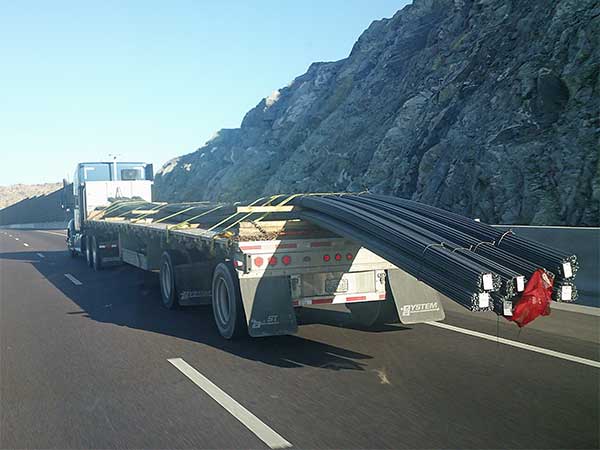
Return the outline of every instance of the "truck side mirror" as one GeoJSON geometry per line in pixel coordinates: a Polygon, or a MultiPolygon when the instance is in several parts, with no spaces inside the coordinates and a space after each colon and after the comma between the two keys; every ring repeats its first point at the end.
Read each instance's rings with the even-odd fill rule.
{"type": "Polygon", "coordinates": [[[153,181],[154,179],[154,177],[153,164],[146,164],[145,169],[145,179],[148,180],[153,181]]]}

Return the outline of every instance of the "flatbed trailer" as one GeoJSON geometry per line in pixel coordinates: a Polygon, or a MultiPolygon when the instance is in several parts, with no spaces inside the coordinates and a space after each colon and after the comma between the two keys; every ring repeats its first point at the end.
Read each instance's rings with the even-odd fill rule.
{"type": "Polygon", "coordinates": [[[399,311],[404,323],[443,319],[443,310],[437,293],[377,255],[349,240],[298,219],[280,221],[240,222],[235,231],[218,232],[193,227],[177,228],[165,223],[137,222],[121,218],[88,219],[84,223],[84,251],[88,264],[96,270],[117,263],[126,263],[144,270],[158,273],[163,304],[168,308],[190,305],[212,304],[216,324],[223,338],[231,338],[247,334],[253,337],[295,333],[298,327],[295,309],[313,305],[346,305],[357,323],[367,327],[395,320],[399,311]],[[263,233],[272,235],[273,239],[255,239],[258,226],[263,233]],[[398,308],[392,293],[403,297],[398,308]],[[424,314],[415,315],[415,304],[424,314]]]}

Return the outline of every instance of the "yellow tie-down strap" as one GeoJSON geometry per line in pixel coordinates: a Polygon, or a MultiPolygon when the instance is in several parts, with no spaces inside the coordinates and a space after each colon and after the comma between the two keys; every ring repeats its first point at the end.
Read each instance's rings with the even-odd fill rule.
{"type": "MultiPolygon", "coordinates": [[[[211,231],[232,219],[239,214],[247,211],[247,213],[240,218],[223,229],[222,232],[224,232],[243,221],[253,214],[260,211],[255,211],[250,208],[266,198],[267,198],[266,202],[260,205],[260,207],[265,207],[281,197],[285,197],[285,194],[279,194],[268,197],[262,197],[243,207],[242,211],[238,211],[210,228],[206,231],[211,231]]],[[[300,193],[292,194],[283,199],[281,202],[275,205],[273,210],[266,212],[256,220],[256,222],[260,221],[273,212],[281,212],[281,209],[277,210],[277,208],[285,206],[288,203],[295,198],[301,196],[314,196],[337,195],[342,195],[349,194],[346,192],[342,193],[330,192],[324,192],[322,193],[300,193]]]]}
{"type": "MultiPolygon", "coordinates": [[[[172,214],[162,218],[152,222],[155,223],[160,223],[164,221],[177,216],[178,215],[182,214],[195,208],[199,205],[204,205],[208,203],[209,202],[187,202],[183,204],[191,204],[192,206],[187,207],[172,214]]],[[[187,219],[187,221],[190,221],[207,213],[208,212],[206,212],[190,219],[187,219]]]]}
{"type": "Polygon", "coordinates": [[[183,209],[172,214],[164,217],[160,219],[153,221],[154,224],[163,222],[164,221],[177,216],[178,215],[182,214],[195,208],[195,206],[191,206],[183,209]]]}
{"type": "MultiPolygon", "coordinates": [[[[240,212],[236,211],[236,212],[214,225],[205,231],[211,231],[223,224],[227,222],[237,216],[240,212]]],[[[231,224],[223,229],[222,231],[225,231],[243,220],[254,213],[250,212],[245,214],[242,218],[231,224]]],[[[280,196],[272,196],[264,203],[260,206],[267,206],[275,198],[280,196]]],[[[265,197],[261,197],[256,200],[248,205],[246,206],[253,206],[257,203],[265,199],[265,197]]]]}
{"type": "MultiPolygon", "coordinates": [[[[327,195],[341,196],[350,194],[354,194],[358,195],[367,191],[364,191],[359,193],[339,192],[330,192],[308,193],[298,193],[292,194],[275,206],[278,207],[283,207],[292,200],[298,197],[305,196],[329,196],[327,195]]],[[[262,220],[266,217],[273,212],[278,212],[276,211],[268,211],[262,216],[255,220],[258,222],[262,220]]]]}
{"type": "MultiPolygon", "coordinates": [[[[260,204],[259,208],[269,206],[272,202],[285,196],[285,194],[279,194],[268,197],[261,197],[247,205],[242,206],[241,209],[207,229],[207,233],[214,230],[233,219],[240,214],[246,213],[241,217],[221,230],[220,233],[213,235],[213,239],[220,237],[231,237],[234,235],[226,230],[228,230],[246,219],[257,212],[264,212],[259,209],[254,211],[252,207],[258,203],[266,199],[264,203],[260,204]]],[[[293,199],[302,196],[319,196],[336,195],[341,196],[351,194],[358,195],[368,191],[364,191],[359,193],[339,192],[300,193],[289,195],[279,203],[275,205],[272,211],[265,212],[261,217],[256,220],[258,222],[273,212],[281,212],[284,208],[278,209],[276,208],[283,207],[293,199]]],[[[168,231],[189,226],[190,222],[197,218],[215,211],[225,205],[220,205],[210,210],[209,210],[180,223],[172,225],[167,225],[167,240],[168,240],[168,231]]],[[[190,207],[166,217],[153,222],[156,223],[169,219],[193,208],[194,207],[190,207]]]]}
{"type": "Polygon", "coordinates": [[[131,220],[133,222],[131,223],[136,223],[148,216],[154,214],[159,211],[164,207],[168,205],[168,203],[159,203],[156,207],[152,208],[149,210],[140,214],[139,216],[131,220]]]}
{"type": "Polygon", "coordinates": [[[129,206],[133,206],[141,204],[148,203],[147,201],[131,200],[121,200],[115,202],[106,208],[102,210],[92,211],[92,214],[87,218],[90,219],[105,217],[108,213],[112,213],[124,207],[129,206]]]}
{"type": "MultiPolygon", "coordinates": [[[[218,206],[187,219],[179,223],[171,225],[167,225],[166,230],[166,238],[168,243],[169,235],[169,231],[180,228],[188,227],[192,221],[198,218],[216,211],[225,205],[218,205],[218,206]]],[[[153,223],[160,222],[157,221],[153,223]]],[[[185,209],[189,210],[190,208],[185,209]]]]}

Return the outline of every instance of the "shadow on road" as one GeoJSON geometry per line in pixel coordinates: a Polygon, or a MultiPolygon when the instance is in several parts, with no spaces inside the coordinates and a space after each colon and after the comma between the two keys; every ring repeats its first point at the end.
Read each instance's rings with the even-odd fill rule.
{"type": "MultiPolygon", "coordinates": [[[[364,361],[372,356],[298,336],[281,336],[227,341],[220,336],[214,323],[211,306],[184,307],[177,310],[166,310],[161,303],[158,276],[126,265],[118,266],[96,273],[87,268],[82,258],[72,258],[64,251],[43,251],[45,258],[41,259],[35,252],[0,253],[0,260],[13,260],[31,264],[41,274],[81,309],[66,313],[97,321],[171,336],[211,346],[240,357],[265,363],[270,365],[288,368],[310,366],[336,370],[364,370],[364,361]],[[75,286],[63,275],[70,272],[81,278],[84,286],[75,286]]],[[[300,324],[318,324],[362,330],[352,324],[346,312],[311,309],[303,310],[300,324]]],[[[410,329],[405,327],[385,325],[367,332],[396,332],[410,329]]]]}

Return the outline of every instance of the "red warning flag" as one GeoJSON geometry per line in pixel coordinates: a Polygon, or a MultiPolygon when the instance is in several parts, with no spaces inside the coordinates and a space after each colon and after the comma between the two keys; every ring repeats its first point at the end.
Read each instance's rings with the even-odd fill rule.
{"type": "Polygon", "coordinates": [[[553,288],[554,276],[539,268],[530,278],[521,296],[513,310],[513,315],[506,319],[516,322],[519,327],[523,327],[541,315],[546,316],[550,314],[550,304],[553,288]]]}

